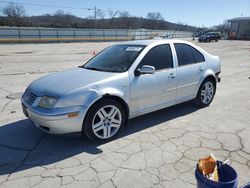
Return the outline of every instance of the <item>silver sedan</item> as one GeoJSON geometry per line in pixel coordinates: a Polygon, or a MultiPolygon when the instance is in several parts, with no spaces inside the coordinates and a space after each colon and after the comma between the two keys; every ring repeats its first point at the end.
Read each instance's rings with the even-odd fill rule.
{"type": "Polygon", "coordinates": [[[24,114],[33,121],[36,126],[47,133],[56,134],[61,134],[77,132],[81,132],[91,139],[98,141],[106,141],[115,137],[123,125],[126,125],[129,119],[138,116],[177,104],[189,100],[194,100],[196,104],[202,107],[206,107],[212,102],[216,89],[216,85],[219,80],[220,66],[219,57],[211,55],[199,47],[189,42],[178,40],[145,40],[143,41],[134,41],[121,43],[108,47],[88,61],[85,65],[69,70],[48,75],[32,82],[28,87],[21,98],[24,114]]]}

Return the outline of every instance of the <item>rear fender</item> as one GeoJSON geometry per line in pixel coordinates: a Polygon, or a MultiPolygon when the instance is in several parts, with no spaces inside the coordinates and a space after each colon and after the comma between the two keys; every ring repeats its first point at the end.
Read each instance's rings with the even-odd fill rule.
{"type": "Polygon", "coordinates": [[[216,76],[212,70],[208,69],[209,70],[205,71],[203,75],[200,79],[197,86],[196,91],[196,95],[194,96],[196,96],[202,83],[205,79],[209,77],[213,77],[215,80],[215,85],[216,83],[216,76]]]}

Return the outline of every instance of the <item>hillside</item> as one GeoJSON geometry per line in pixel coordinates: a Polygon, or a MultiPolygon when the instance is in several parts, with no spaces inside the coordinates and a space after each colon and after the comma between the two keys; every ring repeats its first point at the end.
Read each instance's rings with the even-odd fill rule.
{"type": "MultiPolygon", "coordinates": [[[[72,15],[53,16],[48,14],[48,15],[25,17],[21,25],[19,26],[36,27],[63,27],[86,28],[109,29],[113,28],[118,29],[137,29],[141,28],[146,29],[173,30],[192,31],[196,31],[197,27],[190,26],[188,25],[178,24],[160,20],[155,20],[143,18],[133,17],[121,17],[110,19],[96,19],[98,20],[77,17],[72,15]]],[[[0,26],[11,26],[11,25],[6,17],[0,17],[0,26]]]]}

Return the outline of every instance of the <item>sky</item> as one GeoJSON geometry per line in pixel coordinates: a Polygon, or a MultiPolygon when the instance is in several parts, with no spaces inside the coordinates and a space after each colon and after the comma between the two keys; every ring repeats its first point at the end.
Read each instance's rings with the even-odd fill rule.
{"type": "MultiPolygon", "coordinates": [[[[47,14],[47,13],[52,14],[59,9],[72,14],[76,16],[84,18],[90,16],[94,16],[94,12],[93,9],[95,6],[106,13],[106,17],[108,17],[108,10],[110,9],[114,11],[128,11],[133,16],[142,17],[146,17],[148,12],[160,12],[164,19],[171,22],[177,23],[181,22],[181,23],[200,27],[204,26],[209,27],[223,23],[223,21],[231,18],[245,16],[250,16],[250,0],[209,0],[205,1],[199,0],[41,0],[11,0],[9,1],[20,3],[24,3],[24,7],[28,16],[47,14]],[[32,4],[45,5],[43,6],[32,6],[27,4],[32,4]],[[92,9],[90,11],[86,8],[92,9]]],[[[0,9],[7,5],[9,0],[0,0],[0,9]]]]}

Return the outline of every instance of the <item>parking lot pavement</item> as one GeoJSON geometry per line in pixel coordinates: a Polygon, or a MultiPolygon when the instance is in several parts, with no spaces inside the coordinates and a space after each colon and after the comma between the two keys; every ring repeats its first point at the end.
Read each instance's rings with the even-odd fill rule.
{"type": "Polygon", "coordinates": [[[125,127],[117,139],[111,142],[100,145],[91,142],[85,138],[48,135],[37,130],[30,121],[25,118],[21,111],[20,97],[25,88],[33,80],[49,73],[78,66],[91,57],[94,50],[97,52],[111,43],[76,43],[0,45],[0,171],[0,188],[25,187],[118,187],[174,187],[181,188],[196,187],[194,172],[198,159],[213,153],[220,161],[230,157],[232,165],[238,173],[239,185],[250,182],[250,60],[250,41],[220,41],[211,43],[199,43],[198,45],[213,54],[220,56],[222,64],[222,82],[218,84],[215,99],[209,107],[201,109],[195,107],[189,102],[172,107],[137,118],[131,120],[129,126],[125,127]]]}

